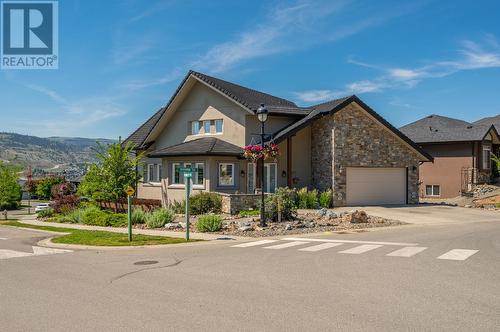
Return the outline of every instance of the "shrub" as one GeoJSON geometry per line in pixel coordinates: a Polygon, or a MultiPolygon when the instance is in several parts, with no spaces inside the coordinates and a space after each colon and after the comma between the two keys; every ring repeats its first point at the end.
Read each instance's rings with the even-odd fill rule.
{"type": "Polygon", "coordinates": [[[222,208],[222,198],[216,193],[203,192],[198,193],[198,194],[191,196],[189,200],[190,202],[190,212],[195,215],[205,214],[210,213],[220,213],[222,208]]]}
{"type": "Polygon", "coordinates": [[[80,200],[78,196],[74,195],[69,195],[65,196],[58,196],[50,205],[54,210],[57,213],[62,213],[66,214],[74,210],[79,206],[80,200]]]}
{"type": "Polygon", "coordinates": [[[82,219],[83,212],[82,214],[82,209],[79,209],[71,211],[70,212],[63,215],[57,218],[58,223],[59,222],[78,223],[83,223],[83,217],[82,219]]]}
{"type": "Polygon", "coordinates": [[[174,221],[175,213],[170,209],[161,208],[156,210],[153,213],[149,214],[146,220],[146,225],[150,228],[158,228],[162,227],[167,223],[174,221]]]}
{"type": "Polygon", "coordinates": [[[105,212],[106,216],[105,217],[105,226],[120,227],[126,227],[128,224],[128,219],[127,214],[119,213],[105,212]]]}
{"type": "Polygon", "coordinates": [[[18,174],[16,169],[12,167],[5,165],[0,161],[0,210],[6,210],[17,209],[21,200],[21,187],[18,183],[18,174]]]}
{"type": "Polygon", "coordinates": [[[248,210],[240,211],[239,214],[240,217],[248,217],[259,216],[260,214],[260,209],[256,209],[254,210],[248,210]]]}
{"type": "Polygon", "coordinates": [[[319,199],[319,203],[320,207],[325,208],[330,208],[332,205],[333,195],[332,190],[328,190],[321,193],[319,199]]]}
{"type": "Polygon", "coordinates": [[[185,212],[185,200],[181,200],[183,201],[173,201],[173,203],[171,203],[169,207],[176,213],[179,214],[184,214],[185,212]]]}
{"type": "Polygon", "coordinates": [[[297,204],[298,208],[303,209],[316,209],[318,206],[318,193],[316,189],[310,191],[305,187],[304,187],[297,192],[297,204]]]}
{"type": "Polygon", "coordinates": [[[148,216],[148,215],[144,210],[140,209],[133,209],[133,210],[131,214],[131,218],[132,224],[143,224],[145,223],[148,216]]]}
{"type": "Polygon", "coordinates": [[[296,218],[297,214],[295,202],[296,198],[296,192],[293,190],[286,187],[278,188],[274,194],[270,194],[266,199],[266,214],[268,218],[274,221],[278,221],[278,213],[280,209],[281,215],[283,221],[288,220],[292,220],[296,218]]]}
{"type": "Polygon", "coordinates": [[[221,216],[212,214],[210,214],[206,215],[200,216],[196,224],[196,227],[198,231],[203,232],[214,232],[218,231],[222,228],[223,222],[223,220],[221,216]]]}
{"type": "Polygon", "coordinates": [[[81,222],[88,225],[104,226],[108,226],[107,223],[106,218],[107,216],[106,212],[105,212],[94,206],[90,206],[81,210],[81,222]]]}
{"type": "Polygon", "coordinates": [[[51,208],[47,208],[49,209],[42,210],[37,213],[37,216],[40,218],[49,218],[54,216],[54,210],[51,208]]]}
{"type": "Polygon", "coordinates": [[[64,178],[59,176],[50,176],[36,181],[36,185],[35,194],[40,198],[47,199],[51,199],[52,187],[59,184],[64,183],[64,178]]]}

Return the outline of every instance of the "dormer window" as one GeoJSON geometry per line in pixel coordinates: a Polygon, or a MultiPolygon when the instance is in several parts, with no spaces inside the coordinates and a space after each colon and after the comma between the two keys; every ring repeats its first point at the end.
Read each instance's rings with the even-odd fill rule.
{"type": "Polygon", "coordinates": [[[198,135],[200,130],[200,122],[198,121],[192,121],[191,124],[191,134],[194,135],[198,135]]]}
{"type": "Polygon", "coordinates": [[[223,120],[221,119],[217,119],[219,120],[215,120],[215,133],[220,134],[223,132],[223,120]]]}
{"type": "Polygon", "coordinates": [[[203,121],[204,134],[206,134],[206,135],[211,133],[211,122],[210,120],[207,120],[203,121]]]}

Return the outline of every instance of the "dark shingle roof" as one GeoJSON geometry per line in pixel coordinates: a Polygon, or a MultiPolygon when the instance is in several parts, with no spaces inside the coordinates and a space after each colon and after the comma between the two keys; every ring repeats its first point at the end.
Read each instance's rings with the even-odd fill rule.
{"type": "Polygon", "coordinates": [[[418,143],[448,142],[469,141],[481,141],[491,128],[491,124],[485,125],[476,125],[457,119],[436,115],[431,115],[417,121],[404,126],[400,128],[402,132],[414,141],[418,143]]]}
{"type": "Polygon", "coordinates": [[[156,124],[164,113],[164,108],[162,108],[158,111],[144,123],[125,140],[124,143],[131,142],[139,149],[144,147],[145,140],[156,124]]]}
{"type": "Polygon", "coordinates": [[[486,117],[474,122],[473,124],[476,125],[493,125],[497,128],[495,129],[500,132],[500,114],[492,117],[486,117]]]}
{"type": "Polygon", "coordinates": [[[241,156],[244,152],[243,148],[216,138],[201,138],[189,141],[154,151],[148,154],[148,157],[184,156],[210,155],[225,156],[241,156]]]}

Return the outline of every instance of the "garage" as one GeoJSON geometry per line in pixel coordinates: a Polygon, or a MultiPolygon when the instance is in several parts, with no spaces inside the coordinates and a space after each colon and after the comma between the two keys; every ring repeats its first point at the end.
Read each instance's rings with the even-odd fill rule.
{"type": "Polygon", "coordinates": [[[360,205],[378,205],[401,204],[406,204],[406,195],[407,189],[406,181],[406,168],[380,168],[358,167],[348,167],[346,177],[346,203],[351,206],[360,205]]]}

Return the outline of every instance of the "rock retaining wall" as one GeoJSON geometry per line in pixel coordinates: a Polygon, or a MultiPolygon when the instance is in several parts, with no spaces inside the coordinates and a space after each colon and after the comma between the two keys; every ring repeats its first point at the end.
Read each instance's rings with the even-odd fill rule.
{"type": "Polygon", "coordinates": [[[222,199],[222,213],[236,214],[240,212],[240,211],[258,208],[260,207],[261,198],[261,194],[236,194],[218,193],[222,199]]]}

